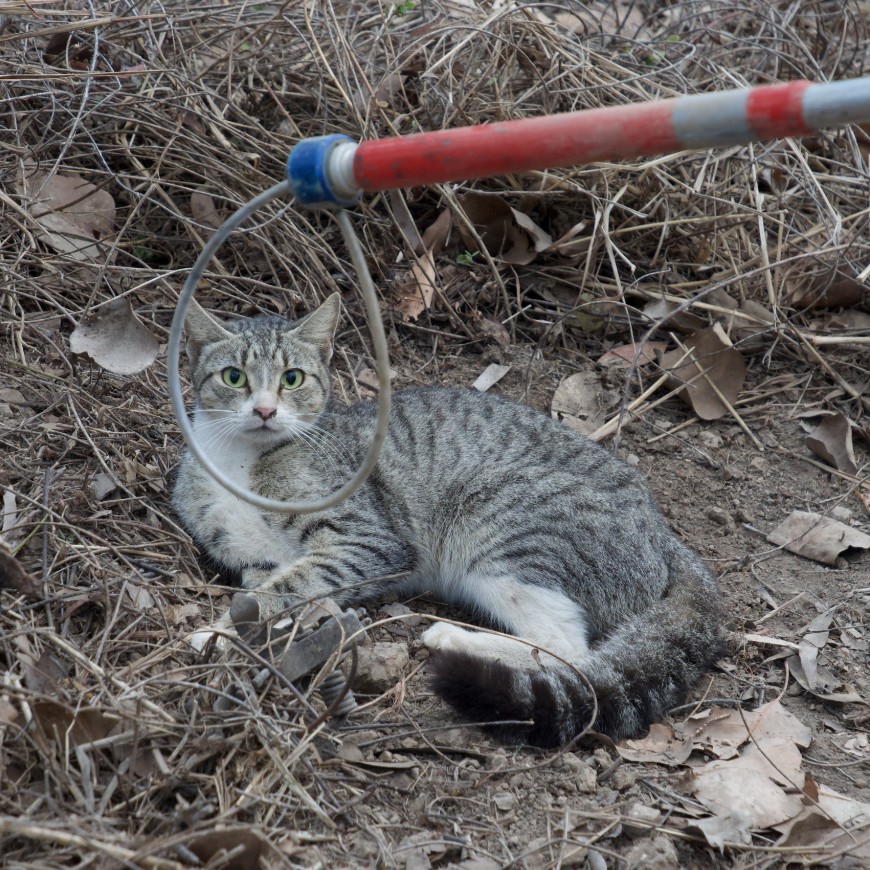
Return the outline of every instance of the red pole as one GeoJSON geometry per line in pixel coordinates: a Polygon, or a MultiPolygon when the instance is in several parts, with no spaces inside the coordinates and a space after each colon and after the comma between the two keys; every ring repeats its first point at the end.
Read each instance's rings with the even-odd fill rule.
{"type": "Polygon", "coordinates": [[[823,124],[838,120],[837,105],[844,120],[870,120],[870,78],[817,86],[804,81],[583,111],[363,142],[353,155],[353,176],[361,190],[372,191],[462,180],[547,168],[655,155],[682,150],[744,143],[755,140],[805,135],[823,124]],[[856,111],[864,118],[853,118],[856,111]]]}

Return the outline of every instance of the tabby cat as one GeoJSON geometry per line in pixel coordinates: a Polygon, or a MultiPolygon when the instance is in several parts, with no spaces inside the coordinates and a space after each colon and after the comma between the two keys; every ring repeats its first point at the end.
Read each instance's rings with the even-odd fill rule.
{"type": "MultiPolygon", "coordinates": [[[[241,575],[242,586],[254,592],[263,615],[272,615],[313,596],[330,596],[343,606],[425,592],[463,607],[485,623],[528,642],[438,622],[423,633],[438,694],[474,721],[489,721],[502,738],[542,746],[565,745],[588,724],[597,697],[595,729],[616,738],[637,735],[677,703],[721,653],[719,590],[700,560],[671,534],[640,475],[601,447],[531,408],[472,390],[428,387],[395,394],[387,441],[374,472],[354,497],[326,512],[288,517],[251,507],[217,485],[188,453],[182,459],[173,497],[175,508],[198,545],[222,570],[241,575]]],[[[358,468],[371,441],[375,422],[374,402],[343,406],[330,400],[330,362],[340,300],[336,294],[295,324],[273,315],[221,324],[193,302],[186,321],[193,386],[197,401],[193,429],[215,463],[238,483],[275,499],[313,499],[335,490],[358,468]]]]}

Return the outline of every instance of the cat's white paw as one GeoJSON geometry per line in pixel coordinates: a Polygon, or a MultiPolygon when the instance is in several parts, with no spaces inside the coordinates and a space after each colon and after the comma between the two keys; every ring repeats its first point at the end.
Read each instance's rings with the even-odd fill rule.
{"type": "Polygon", "coordinates": [[[457,626],[444,622],[437,622],[427,629],[421,636],[422,643],[432,651],[459,651],[468,649],[471,633],[457,626]]]}

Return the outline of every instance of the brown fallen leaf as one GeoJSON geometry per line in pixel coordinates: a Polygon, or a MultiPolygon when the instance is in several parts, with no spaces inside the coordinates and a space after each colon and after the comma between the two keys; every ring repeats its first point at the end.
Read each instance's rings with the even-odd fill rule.
{"type": "Polygon", "coordinates": [[[55,695],[57,685],[67,679],[69,675],[68,670],[58,658],[45,650],[34,660],[34,649],[21,650],[20,655],[24,673],[24,681],[27,688],[35,694],[44,695],[55,695]]]}
{"type": "Polygon", "coordinates": [[[600,375],[591,371],[582,371],[566,377],[557,388],[551,402],[551,415],[582,434],[591,435],[604,423],[605,417],[601,404],[602,385],[600,375]]]}
{"type": "Polygon", "coordinates": [[[807,324],[809,331],[817,333],[826,333],[843,330],[854,331],[870,331],[870,313],[854,309],[845,309],[838,311],[826,312],[824,316],[814,319],[807,324]]]}
{"type": "Polygon", "coordinates": [[[863,299],[867,291],[867,285],[857,279],[857,274],[845,263],[835,266],[829,263],[817,261],[800,274],[785,280],[786,298],[789,305],[797,309],[838,308],[856,305],[863,299]]]}
{"type": "Polygon", "coordinates": [[[446,245],[449,238],[453,218],[452,213],[449,209],[444,209],[430,226],[423,232],[422,239],[423,247],[431,252],[433,256],[439,255],[446,245]]]}
{"type": "Polygon", "coordinates": [[[435,263],[432,255],[429,251],[425,251],[411,267],[410,280],[401,286],[395,307],[400,313],[404,322],[416,321],[423,312],[430,308],[435,292],[435,263]]]}
{"type": "Polygon", "coordinates": [[[601,8],[595,7],[586,8],[580,4],[573,12],[559,12],[553,17],[557,23],[569,30],[582,33],[598,33],[623,36],[642,41],[647,33],[646,26],[647,18],[639,5],[631,0],[613,0],[601,8]]]}
{"type": "Polygon", "coordinates": [[[689,718],[684,724],[682,729],[684,737],[689,740],[693,747],[722,760],[738,757],[740,749],[750,737],[746,726],[738,711],[714,707],[689,718]]]}
{"type": "Polygon", "coordinates": [[[407,204],[404,193],[398,190],[387,191],[387,197],[393,218],[403,237],[416,256],[420,256],[424,252],[425,246],[407,204]]]}
{"type": "Polygon", "coordinates": [[[725,760],[737,757],[742,746],[752,739],[761,742],[769,740],[786,738],[798,746],[808,747],[813,733],[778,702],[773,700],[754,710],[742,710],[731,708],[713,707],[703,713],[689,718],[683,726],[683,734],[692,740],[694,747],[725,760]]]}
{"type": "Polygon", "coordinates": [[[459,203],[477,233],[471,233],[463,222],[458,225],[459,233],[469,250],[479,250],[478,237],[490,255],[507,263],[525,265],[530,263],[553,243],[552,237],[531,220],[528,216],[509,206],[507,202],[498,195],[475,192],[469,192],[458,199],[459,203]]]}
{"type": "Polygon", "coordinates": [[[836,565],[839,558],[850,551],[854,554],[864,550],[870,550],[870,536],[840,522],[813,512],[793,511],[791,515],[767,535],[768,541],[789,551],[813,560],[830,565],[836,565]]]}
{"type": "Polygon", "coordinates": [[[386,74],[374,87],[365,81],[362,86],[353,96],[353,104],[359,111],[364,112],[369,109],[370,103],[380,108],[387,108],[397,95],[401,94],[405,76],[398,72],[386,74]]]}
{"type": "Polygon", "coordinates": [[[126,585],[126,592],[135,609],[140,612],[144,612],[155,607],[155,600],[147,588],[140,586],[128,581],[126,585]]]}
{"type": "Polygon", "coordinates": [[[110,475],[102,471],[96,474],[90,485],[92,493],[95,499],[99,501],[117,489],[118,484],[110,475]]]}
{"type": "Polygon", "coordinates": [[[70,348],[75,353],[87,355],[103,368],[116,374],[129,375],[138,373],[153,363],[157,356],[159,348],[158,341],[136,316],[128,300],[122,297],[100,307],[97,312],[79,324],[70,335],[70,348]]]}
{"type": "Polygon", "coordinates": [[[723,852],[727,844],[741,843],[747,845],[751,843],[752,817],[736,809],[735,811],[694,820],[686,827],[689,832],[699,831],[707,841],[709,845],[723,852]]]}
{"type": "Polygon", "coordinates": [[[659,324],[660,328],[664,327],[688,334],[698,332],[707,327],[707,322],[691,312],[677,310],[680,306],[675,302],[663,299],[658,299],[650,302],[644,306],[642,313],[645,319],[651,324],[659,324]]]}
{"type": "Polygon", "coordinates": [[[169,621],[174,625],[179,625],[189,620],[197,621],[201,615],[200,607],[194,602],[189,602],[185,604],[173,605],[169,605],[165,608],[169,621]]]}
{"type": "Polygon", "coordinates": [[[115,204],[111,194],[85,180],[80,175],[72,173],[46,173],[37,171],[34,161],[26,161],[18,184],[25,207],[42,230],[42,239],[55,250],[80,262],[103,262],[110,258],[114,230],[115,204]]]}
{"type": "Polygon", "coordinates": [[[7,696],[0,696],[0,725],[5,725],[12,724],[17,719],[19,714],[17,709],[7,696]]]}
{"type": "Polygon", "coordinates": [[[800,814],[786,823],[774,828],[782,834],[776,846],[806,850],[809,856],[813,854],[810,850],[817,850],[815,863],[826,865],[826,857],[834,855],[864,862],[860,864],[849,863],[842,866],[867,866],[870,862],[870,833],[867,828],[870,823],[870,805],[836,792],[824,785],[820,785],[813,805],[805,806],[800,814]]]}
{"type": "Polygon", "coordinates": [[[593,242],[593,236],[580,236],[587,226],[586,220],[577,223],[556,240],[546,249],[545,253],[551,253],[570,260],[577,260],[588,255],[589,249],[593,242]]]}
{"type": "Polygon", "coordinates": [[[94,707],[81,706],[74,709],[51,699],[35,701],[31,707],[34,720],[48,738],[57,741],[60,747],[69,746],[73,747],[104,739],[122,720],[117,716],[94,707]]]}
{"type": "Polygon", "coordinates": [[[788,794],[764,772],[742,762],[742,758],[726,761],[714,761],[694,771],[692,793],[712,813],[724,819],[730,816],[737,822],[733,834],[734,840],[746,842],[742,833],[747,822],[750,829],[762,830],[787,821],[799,813],[803,807],[800,796],[796,794],[788,794]]]}
{"type": "Polygon", "coordinates": [[[509,347],[511,342],[510,334],[504,325],[498,321],[475,312],[473,319],[473,325],[476,331],[487,338],[492,339],[500,346],[505,349],[509,347]]]}
{"type": "Polygon", "coordinates": [[[829,630],[833,617],[833,610],[828,610],[815,618],[806,628],[800,642],[798,654],[808,683],[815,690],[818,678],[818,670],[817,659],[819,651],[825,646],[829,637],[829,630]]]}
{"type": "Polygon", "coordinates": [[[671,374],[670,382],[672,386],[686,385],[678,394],[702,420],[718,419],[728,413],[739,395],[746,375],[746,365],[740,352],[733,347],[719,323],[690,335],[684,340],[684,348],[679,348],[664,355],[662,359],[662,367],[671,374]]]}
{"type": "Polygon", "coordinates": [[[204,864],[218,866],[224,870],[260,870],[263,842],[253,828],[235,827],[198,832],[183,844],[204,864]],[[222,857],[231,853],[232,857],[227,860],[222,857]]]}
{"type": "Polygon", "coordinates": [[[815,688],[811,687],[802,665],[799,657],[795,656],[788,659],[790,672],[801,687],[816,697],[827,702],[845,704],[858,703],[867,705],[869,702],[848,685],[844,686],[846,691],[833,691],[838,686],[842,683],[836,676],[826,669],[822,667],[817,668],[815,688]]]}
{"type": "MultiPolygon", "coordinates": [[[[436,266],[434,258],[441,252],[448,238],[452,220],[450,212],[444,209],[420,238],[421,251],[411,269],[410,279],[401,286],[395,307],[401,314],[405,322],[416,320],[426,310],[431,306],[435,291],[436,266]]],[[[406,237],[412,247],[416,244],[412,233],[406,237]]],[[[396,208],[397,220],[403,209],[396,208]]],[[[404,200],[398,200],[394,204],[401,201],[404,206],[404,200]]],[[[411,217],[408,212],[407,219],[411,217]]]]}
{"type": "Polygon", "coordinates": [[[740,303],[738,311],[751,317],[755,322],[749,321],[744,318],[734,318],[733,334],[744,351],[755,351],[764,347],[769,340],[767,333],[769,328],[774,322],[774,317],[766,307],[752,299],[745,299],[740,303]]]}
{"type": "Polygon", "coordinates": [[[41,584],[21,567],[15,558],[0,543],[0,589],[4,588],[11,589],[21,594],[41,598],[42,592],[41,584]]]}
{"type": "Polygon", "coordinates": [[[655,361],[657,354],[663,354],[667,346],[667,342],[650,341],[643,344],[635,343],[620,345],[612,348],[603,354],[598,360],[599,364],[616,364],[621,366],[640,365],[655,361]]]}
{"type": "Polygon", "coordinates": [[[712,845],[722,848],[726,842],[750,842],[750,831],[767,829],[787,822],[802,812],[805,774],[801,769],[800,747],[809,746],[812,732],[776,701],[762,705],[756,711],[723,710],[731,716],[711,717],[729,726],[736,726],[738,717],[748,741],[738,756],[725,760],[716,760],[692,771],[691,793],[714,814],[712,818],[693,822],[712,845]]]}
{"type": "Polygon", "coordinates": [[[220,227],[223,221],[217,210],[212,196],[204,191],[195,191],[190,198],[190,204],[191,214],[194,220],[203,228],[210,230],[215,230],[220,227]]]}
{"type": "Polygon", "coordinates": [[[643,738],[634,740],[623,740],[616,744],[616,748],[621,757],[629,761],[641,763],[657,763],[672,766],[683,765],[694,749],[692,737],[678,737],[670,726],[665,723],[654,723],[650,728],[648,735],[643,738]]]}
{"type": "Polygon", "coordinates": [[[837,413],[823,419],[821,423],[806,436],[806,443],[810,450],[839,470],[852,475],[856,475],[858,470],[855,458],[852,440],[852,428],[849,420],[843,414],[837,413]]]}

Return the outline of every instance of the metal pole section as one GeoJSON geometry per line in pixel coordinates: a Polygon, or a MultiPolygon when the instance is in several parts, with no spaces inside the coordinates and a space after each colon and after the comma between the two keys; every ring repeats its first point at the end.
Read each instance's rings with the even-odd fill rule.
{"type": "MultiPolygon", "coordinates": [[[[363,142],[352,153],[353,182],[365,192],[481,178],[524,171],[649,156],[678,151],[739,144],[768,139],[804,135],[824,127],[843,123],[870,121],[870,77],[841,82],[817,84],[801,81],[569,113],[363,142]]],[[[341,174],[349,183],[350,155],[345,154],[341,174]]]]}

